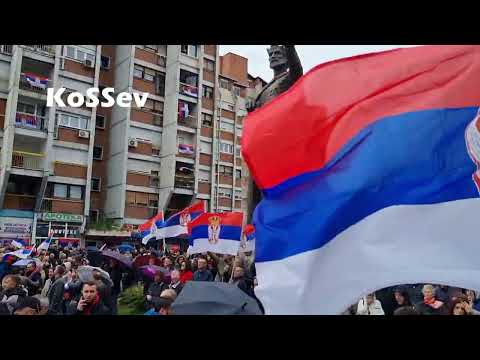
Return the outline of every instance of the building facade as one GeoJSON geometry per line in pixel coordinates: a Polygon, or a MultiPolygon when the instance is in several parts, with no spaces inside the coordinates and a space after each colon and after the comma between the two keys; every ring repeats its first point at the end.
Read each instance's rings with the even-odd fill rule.
{"type": "Polygon", "coordinates": [[[91,229],[104,222],[132,229],[161,210],[165,210],[166,216],[189,205],[197,199],[206,199],[209,211],[247,211],[248,173],[241,157],[240,146],[247,99],[249,92],[248,59],[230,53],[219,57],[217,45],[0,45],[0,238],[30,237],[38,243],[53,230],[55,238],[76,243],[91,229]],[[46,106],[46,88],[67,88],[62,100],[71,92],[85,93],[90,87],[113,87],[116,93],[150,93],[147,102],[139,109],[133,102],[131,107],[68,107],[46,106]]]}

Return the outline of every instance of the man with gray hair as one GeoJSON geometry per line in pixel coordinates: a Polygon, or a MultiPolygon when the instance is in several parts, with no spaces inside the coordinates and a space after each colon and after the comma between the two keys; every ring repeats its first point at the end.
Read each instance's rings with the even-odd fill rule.
{"type": "Polygon", "coordinates": [[[171,282],[169,286],[169,289],[171,289],[175,291],[177,295],[178,296],[183,288],[183,285],[180,280],[180,272],[177,270],[173,270],[171,273],[171,282]]]}

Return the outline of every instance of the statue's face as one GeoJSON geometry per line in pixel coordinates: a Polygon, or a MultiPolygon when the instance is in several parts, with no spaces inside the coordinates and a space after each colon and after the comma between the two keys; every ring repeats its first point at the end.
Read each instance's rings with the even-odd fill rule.
{"type": "Polygon", "coordinates": [[[280,67],[286,64],[287,62],[284,46],[274,45],[272,45],[267,51],[269,56],[270,68],[273,69],[280,67]]]}

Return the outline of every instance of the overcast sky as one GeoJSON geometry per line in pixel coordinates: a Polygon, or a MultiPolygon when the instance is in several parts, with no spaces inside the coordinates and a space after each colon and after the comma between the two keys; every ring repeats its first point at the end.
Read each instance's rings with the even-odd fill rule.
{"type": "MultiPolygon", "coordinates": [[[[387,50],[400,47],[406,47],[403,45],[297,45],[296,48],[300,58],[305,73],[313,67],[324,62],[336,59],[360,54],[387,50]]],[[[266,48],[270,45],[220,45],[220,56],[228,52],[232,52],[245,57],[248,59],[248,70],[250,74],[261,77],[267,82],[271,80],[273,73],[269,66],[266,48]]]]}

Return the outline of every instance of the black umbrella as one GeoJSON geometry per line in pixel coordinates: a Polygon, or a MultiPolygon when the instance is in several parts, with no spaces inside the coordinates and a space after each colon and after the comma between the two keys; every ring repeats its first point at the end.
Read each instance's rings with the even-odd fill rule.
{"type": "Polygon", "coordinates": [[[256,301],[241,290],[236,285],[226,283],[216,282],[189,281],[185,285],[180,294],[172,305],[172,311],[173,315],[263,315],[256,301]]]}
{"type": "Polygon", "coordinates": [[[117,252],[109,250],[105,250],[103,251],[102,252],[102,256],[115,260],[122,264],[128,268],[132,268],[133,262],[127,257],[117,252]]]}

